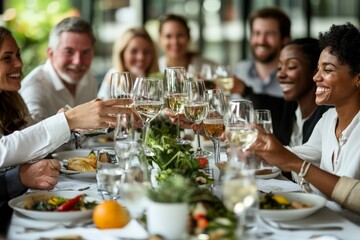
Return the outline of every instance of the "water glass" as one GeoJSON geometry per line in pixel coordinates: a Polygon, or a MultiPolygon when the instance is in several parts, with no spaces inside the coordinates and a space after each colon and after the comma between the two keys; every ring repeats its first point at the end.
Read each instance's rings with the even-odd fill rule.
{"type": "Polygon", "coordinates": [[[103,148],[95,150],[97,161],[97,168],[96,173],[97,185],[97,189],[102,195],[104,199],[108,197],[112,199],[117,199],[119,192],[119,186],[121,181],[121,177],[123,173],[123,169],[120,167],[116,157],[115,156],[115,150],[112,148],[103,148]]]}
{"type": "Polygon", "coordinates": [[[131,152],[132,152],[133,146],[135,140],[134,117],[135,116],[131,113],[127,114],[118,114],[117,117],[116,125],[114,133],[114,144],[116,156],[117,159],[121,168],[126,169],[127,167],[131,152]]]}

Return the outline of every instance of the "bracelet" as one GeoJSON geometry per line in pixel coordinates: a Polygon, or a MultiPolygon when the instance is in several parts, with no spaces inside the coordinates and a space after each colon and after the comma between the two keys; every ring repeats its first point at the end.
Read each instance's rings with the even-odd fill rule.
{"type": "Polygon", "coordinates": [[[304,161],[303,162],[300,171],[298,174],[299,178],[299,182],[300,186],[304,189],[305,192],[311,193],[313,192],[311,188],[309,183],[305,180],[305,176],[307,175],[309,169],[312,164],[310,162],[304,161]]]}

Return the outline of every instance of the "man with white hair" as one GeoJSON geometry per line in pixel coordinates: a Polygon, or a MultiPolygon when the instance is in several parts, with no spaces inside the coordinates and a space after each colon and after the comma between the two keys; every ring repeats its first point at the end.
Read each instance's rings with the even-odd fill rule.
{"type": "Polygon", "coordinates": [[[97,92],[97,82],[95,78],[89,71],[93,57],[94,47],[96,40],[91,25],[84,20],[78,17],[70,17],[63,20],[56,25],[52,30],[50,34],[48,47],[47,51],[48,59],[45,64],[38,66],[27,75],[22,82],[22,86],[20,92],[25,102],[34,121],[38,122],[57,113],[59,109],[67,105],[74,106],[81,104],[96,98],[97,92]]]}

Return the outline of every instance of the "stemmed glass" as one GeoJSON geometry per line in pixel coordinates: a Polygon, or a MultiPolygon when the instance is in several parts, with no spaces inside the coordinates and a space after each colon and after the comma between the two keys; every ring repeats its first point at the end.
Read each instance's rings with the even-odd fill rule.
{"type": "Polygon", "coordinates": [[[201,67],[200,74],[200,78],[204,80],[205,85],[206,89],[213,89],[215,88],[215,84],[214,80],[215,74],[213,68],[210,64],[203,64],[201,67]]]}
{"type": "Polygon", "coordinates": [[[223,178],[223,197],[225,206],[230,210],[228,211],[233,211],[238,218],[237,236],[242,237],[246,235],[246,230],[255,228],[257,223],[259,205],[258,202],[258,197],[256,181],[255,176],[255,170],[251,169],[244,169],[240,166],[233,163],[226,169],[226,172],[223,178]]]}
{"type": "Polygon", "coordinates": [[[176,142],[179,144],[191,144],[191,142],[186,140],[182,139],[180,135],[180,129],[179,124],[180,126],[179,114],[183,113],[184,104],[187,100],[187,96],[184,83],[186,78],[186,70],[182,67],[170,67],[165,69],[165,75],[167,86],[167,94],[165,98],[167,107],[177,116],[177,133],[176,142]]]}
{"type": "Polygon", "coordinates": [[[128,167],[130,155],[133,150],[132,150],[134,142],[134,131],[135,133],[134,126],[134,118],[132,113],[125,113],[123,114],[118,114],[117,117],[116,125],[114,133],[114,141],[115,153],[119,163],[119,166],[124,169],[127,169],[128,167]]]}
{"type": "Polygon", "coordinates": [[[218,65],[215,71],[216,78],[215,80],[216,86],[222,90],[225,96],[231,95],[230,94],[230,92],[233,87],[233,80],[231,74],[230,67],[225,65],[218,65]]]}
{"type": "Polygon", "coordinates": [[[224,132],[225,127],[224,126],[224,121],[225,107],[226,109],[224,96],[221,90],[217,89],[210,90],[205,90],[205,99],[207,103],[208,101],[209,106],[207,114],[203,122],[204,130],[207,136],[213,141],[214,145],[214,160],[216,165],[220,160],[220,138],[224,132]]]}
{"type": "Polygon", "coordinates": [[[118,98],[123,100],[120,107],[125,108],[131,108],[133,104],[132,92],[134,84],[132,80],[131,75],[129,72],[115,72],[111,74],[110,87],[110,98],[118,98]]]}
{"type": "MultiPolygon", "coordinates": [[[[201,124],[205,117],[206,117],[208,108],[208,104],[205,99],[205,88],[204,81],[199,79],[189,79],[185,81],[185,87],[187,95],[187,99],[184,105],[184,112],[186,117],[191,120],[197,125],[201,124]]],[[[199,128],[198,127],[196,133],[197,135],[198,147],[195,153],[192,154],[192,157],[197,158],[203,157],[207,157],[211,156],[211,152],[206,151],[202,150],[201,145],[200,139],[199,128]]]]}
{"type": "MultiPolygon", "coordinates": [[[[229,103],[225,124],[226,126],[226,138],[229,143],[233,153],[233,157],[237,156],[236,155],[237,148],[240,148],[242,151],[242,155],[251,144],[256,140],[258,133],[257,129],[254,126],[254,111],[252,102],[247,100],[230,100],[229,103]]],[[[244,167],[250,167],[246,163],[246,158],[242,158],[244,159],[240,159],[244,167]]]]}
{"type": "Polygon", "coordinates": [[[146,146],[146,135],[149,124],[160,112],[162,108],[163,104],[163,82],[161,79],[155,78],[138,77],[135,82],[133,92],[134,105],[136,110],[140,115],[142,119],[143,123],[143,127],[142,142],[144,146],[145,154],[148,156],[154,156],[154,152],[150,148],[146,146]]]}
{"type": "Polygon", "coordinates": [[[255,109],[254,113],[255,121],[256,124],[262,126],[264,129],[266,133],[273,133],[273,129],[272,122],[271,114],[270,110],[266,109],[255,109]]]}

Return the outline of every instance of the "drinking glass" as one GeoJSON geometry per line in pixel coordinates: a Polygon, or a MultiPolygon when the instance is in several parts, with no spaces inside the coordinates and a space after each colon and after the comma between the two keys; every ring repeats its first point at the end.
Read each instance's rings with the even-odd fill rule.
{"type": "MultiPolygon", "coordinates": [[[[241,151],[239,154],[244,156],[244,153],[251,144],[256,140],[258,133],[257,129],[254,126],[254,111],[252,102],[247,100],[230,100],[229,104],[225,119],[226,131],[226,138],[229,143],[232,153],[233,159],[237,154],[238,147],[241,151]]],[[[250,167],[245,163],[247,163],[246,158],[242,157],[241,159],[236,159],[243,163],[243,167],[250,167]]]]}
{"type": "Polygon", "coordinates": [[[234,212],[238,219],[237,236],[241,238],[247,234],[247,230],[252,230],[256,229],[257,221],[259,213],[259,206],[257,188],[255,176],[255,170],[251,169],[244,169],[240,166],[233,163],[227,168],[223,180],[223,195],[224,203],[228,210],[234,212]]]}
{"type": "Polygon", "coordinates": [[[131,108],[133,105],[133,96],[132,92],[134,83],[133,82],[130,72],[115,72],[111,74],[110,87],[110,98],[117,98],[121,99],[121,103],[119,107],[126,108],[131,108]]]}
{"type": "Polygon", "coordinates": [[[154,152],[150,148],[146,146],[146,135],[149,124],[160,112],[163,106],[163,82],[161,79],[155,78],[138,77],[135,82],[133,92],[134,105],[136,110],[140,115],[142,119],[143,123],[143,127],[142,142],[144,146],[146,156],[154,156],[154,152]]]}
{"type": "MultiPolygon", "coordinates": [[[[186,117],[194,122],[194,124],[199,125],[203,121],[207,114],[208,107],[208,103],[206,102],[205,95],[205,88],[204,81],[199,79],[189,79],[185,81],[185,85],[187,96],[184,106],[184,112],[186,117]]],[[[203,157],[207,157],[211,156],[211,152],[206,151],[202,150],[201,145],[200,139],[199,128],[198,127],[196,132],[198,145],[196,152],[192,154],[192,157],[197,158],[203,157]]]]}
{"type": "Polygon", "coordinates": [[[117,117],[116,125],[114,133],[114,143],[116,156],[118,161],[121,168],[126,169],[128,168],[130,155],[133,150],[134,138],[134,122],[133,120],[134,118],[132,113],[129,113],[125,114],[118,114],[117,117]]]}
{"type": "Polygon", "coordinates": [[[97,189],[101,194],[104,200],[108,197],[112,199],[117,199],[119,195],[119,188],[121,181],[121,177],[124,171],[120,166],[115,155],[115,150],[112,148],[102,148],[96,150],[95,153],[97,157],[97,168],[96,173],[97,185],[97,189]]]}
{"type": "Polygon", "coordinates": [[[124,171],[123,180],[120,189],[120,199],[124,204],[129,211],[131,216],[135,219],[139,219],[143,213],[146,207],[147,201],[147,188],[151,187],[148,171],[148,165],[144,153],[143,145],[135,142],[133,154],[132,154],[130,159],[128,168],[124,171]]]}
{"type": "Polygon", "coordinates": [[[216,86],[223,91],[224,95],[226,96],[230,95],[232,89],[234,84],[233,85],[233,80],[231,71],[229,66],[223,65],[219,65],[216,67],[215,74],[216,78],[215,79],[216,86]]]}
{"type": "Polygon", "coordinates": [[[214,145],[214,158],[215,166],[220,160],[220,138],[224,132],[225,127],[224,126],[224,121],[225,107],[226,109],[224,96],[221,90],[217,89],[210,90],[205,90],[205,99],[207,103],[208,101],[209,106],[207,114],[203,122],[204,130],[207,136],[213,141],[214,145]]]}
{"type": "Polygon", "coordinates": [[[270,110],[266,109],[255,109],[254,115],[255,119],[255,123],[263,127],[266,133],[273,133],[273,129],[272,122],[271,114],[270,110]]]}
{"type": "Polygon", "coordinates": [[[181,138],[180,134],[179,119],[178,115],[183,112],[184,104],[187,98],[187,95],[185,89],[185,84],[184,84],[186,77],[186,70],[182,67],[170,67],[165,69],[165,75],[167,86],[167,94],[165,98],[166,104],[169,109],[177,116],[177,133],[176,142],[179,144],[191,144],[191,141],[185,140],[181,138]]]}
{"type": "Polygon", "coordinates": [[[216,87],[214,81],[215,75],[214,70],[212,65],[208,64],[202,64],[200,72],[200,78],[204,80],[205,85],[206,89],[213,89],[216,87]]]}

